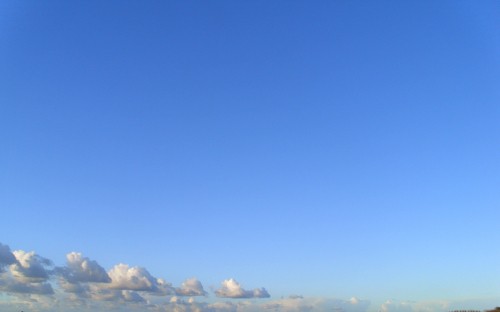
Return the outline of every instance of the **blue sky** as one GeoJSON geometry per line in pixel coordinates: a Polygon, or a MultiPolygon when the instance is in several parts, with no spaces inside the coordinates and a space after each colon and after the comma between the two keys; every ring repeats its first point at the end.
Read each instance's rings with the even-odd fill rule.
{"type": "MultiPolygon", "coordinates": [[[[419,309],[425,301],[436,310],[445,309],[435,302],[459,302],[483,309],[500,299],[499,207],[500,163],[500,56],[499,21],[500,5],[493,1],[74,1],[3,1],[0,5],[0,242],[4,248],[0,303],[15,310],[28,295],[54,310],[54,298],[73,304],[61,282],[60,267],[72,268],[66,255],[74,250],[109,273],[113,289],[148,298],[148,294],[117,284],[113,269],[119,263],[143,269],[177,287],[193,276],[202,283],[207,296],[195,300],[227,304],[202,309],[232,309],[238,300],[215,295],[222,282],[235,278],[246,290],[265,288],[271,299],[248,299],[252,306],[273,303],[278,310],[303,309],[311,303],[296,305],[293,300],[341,300],[327,303],[348,304],[353,296],[370,303],[356,309],[385,310],[419,309]],[[26,250],[52,261],[45,280],[33,281],[18,267],[26,250]],[[55,294],[18,293],[8,286],[13,283],[50,284],[55,294]],[[390,298],[392,306],[380,306],[390,298]],[[291,294],[305,297],[284,299],[291,294]]],[[[113,300],[125,307],[126,297],[116,295],[113,300]]],[[[98,283],[82,279],[81,284],[94,289],[98,283]]],[[[89,302],[102,300],[94,293],[89,302]]],[[[162,296],[171,301],[172,293],[162,296]]]]}

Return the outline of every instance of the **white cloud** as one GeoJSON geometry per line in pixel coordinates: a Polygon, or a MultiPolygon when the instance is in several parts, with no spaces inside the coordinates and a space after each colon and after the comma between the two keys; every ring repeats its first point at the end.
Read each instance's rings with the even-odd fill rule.
{"type": "Polygon", "coordinates": [[[202,285],[200,281],[198,279],[194,278],[189,278],[191,279],[187,279],[182,283],[181,287],[175,289],[175,293],[179,296],[202,296],[206,295],[206,291],[204,290],[202,285]]]}
{"type": "MultiPolygon", "coordinates": [[[[85,299],[91,298],[89,283],[110,283],[111,279],[103,268],[95,261],[91,260],[87,257],[83,257],[81,253],[72,252],[66,255],[67,262],[67,266],[57,268],[56,271],[60,275],[58,282],[60,289],[72,295],[68,298],[73,301],[80,301],[85,302],[85,299]]],[[[122,298],[118,296],[117,298],[122,298]]]]}
{"type": "Polygon", "coordinates": [[[111,269],[108,274],[111,279],[111,283],[106,288],[124,290],[143,291],[152,293],[165,294],[163,295],[174,293],[171,285],[164,280],[153,277],[145,268],[139,267],[130,267],[125,264],[118,264],[111,269]]]}
{"type": "Polygon", "coordinates": [[[247,290],[243,289],[239,283],[235,280],[231,278],[231,279],[224,280],[221,284],[222,284],[221,288],[215,291],[215,292],[218,297],[231,298],[269,298],[270,296],[268,292],[267,292],[265,288],[256,289],[252,290],[247,290]]]}
{"type": "Polygon", "coordinates": [[[51,273],[47,268],[52,265],[51,261],[38,255],[34,252],[27,252],[20,250],[11,252],[9,246],[0,244],[0,292],[2,292],[19,295],[53,295],[54,291],[50,283],[47,282],[51,273]],[[9,271],[5,272],[4,266],[9,264],[9,271]]]}
{"type": "Polygon", "coordinates": [[[46,281],[49,277],[49,272],[46,267],[53,265],[51,261],[45,258],[41,257],[34,252],[26,252],[21,250],[13,251],[13,253],[17,261],[13,264],[10,265],[10,271],[14,277],[20,281],[30,283],[37,283],[46,281]]]}
{"type": "Polygon", "coordinates": [[[66,255],[67,261],[67,267],[64,271],[65,278],[72,283],[82,282],[105,283],[110,283],[111,279],[103,268],[95,261],[91,260],[87,257],[83,257],[81,253],[72,252],[66,255]]]}
{"type": "MultiPolygon", "coordinates": [[[[11,251],[9,246],[0,244],[0,268],[5,268],[0,274],[0,295],[6,294],[11,302],[16,302],[17,307],[24,307],[28,310],[49,311],[86,311],[119,309],[123,311],[146,311],[226,312],[232,311],[245,312],[252,312],[261,311],[263,307],[251,300],[232,302],[196,302],[194,296],[203,296],[208,295],[201,282],[195,278],[186,279],[179,287],[175,288],[164,280],[153,276],[143,267],[131,267],[125,264],[119,264],[111,268],[108,272],[95,261],[85,257],[81,253],[73,252],[66,255],[66,266],[54,268],[50,260],[40,256],[34,252],[26,252],[21,250],[11,251]],[[58,287],[53,288],[53,283],[57,283],[58,287]],[[181,297],[190,297],[187,301],[181,297]]],[[[233,278],[223,282],[221,288],[216,292],[217,296],[229,298],[267,298],[270,294],[263,288],[258,288],[251,290],[245,290],[233,278]]]]}

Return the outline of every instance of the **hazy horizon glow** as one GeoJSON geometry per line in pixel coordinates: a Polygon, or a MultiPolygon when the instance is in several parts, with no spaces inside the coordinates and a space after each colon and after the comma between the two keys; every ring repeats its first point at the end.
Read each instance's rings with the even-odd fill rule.
{"type": "Polygon", "coordinates": [[[456,308],[492,308],[500,303],[500,261],[498,224],[500,199],[500,38],[498,34],[500,7],[497,1],[293,1],[57,1],[43,2],[25,0],[0,2],[0,267],[0,311],[78,309],[140,311],[326,311],[441,311],[456,308]]]}

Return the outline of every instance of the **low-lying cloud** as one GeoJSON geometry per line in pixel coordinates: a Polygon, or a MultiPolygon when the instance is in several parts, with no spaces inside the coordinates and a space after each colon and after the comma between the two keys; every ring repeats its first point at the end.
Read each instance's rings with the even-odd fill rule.
{"type": "Polygon", "coordinates": [[[218,297],[227,298],[269,298],[270,296],[265,288],[257,288],[253,290],[247,290],[243,289],[239,283],[235,280],[231,278],[223,281],[220,288],[214,292],[218,297]]]}
{"type": "Polygon", "coordinates": [[[198,279],[194,278],[189,278],[182,283],[181,287],[175,289],[175,291],[176,295],[181,296],[205,296],[207,293],[204,289],[201,283],[198,279]]]}
{"type": "Polygon", "coordinates": [[[171,284],[167,283],[165,280],[154,277],[144,268],[140,267],[130,267],[125,264],[118,264],[109,271],[108,274],[111,279],[111,283],[107,287],[111,289],[139,291],[143,291],[162,294],[166,295],[172,293],[172,289],[171,284]]]}
{"type": "Polygon", "coordinates": [[[21,282],[15,279],[9,278],[0,278],[0,292],[22,294],[50,295],[55,294],[51,284],[47,283],[27,283],[21,282]]]}
{"type": "Polygon", "coordinates": [[[10,271],[14,277],[18,280],[22,282],[33,283],[38,283],[46,281],[49,277],[50,272],[48,268],[52,265],[51,261],[38,255],[34,252],[26,252],[21,250],[13,251],[16,261],[10,265],[10,271]]]}
{"type": "Polygon", "coordinates": [[[80,311],[104,311],[117,310],[125,312],[141,312],[145,311],[158,312],[256,312],[261,311],[294,312],[312,311],[365,312],[369,310],[387,312],[447,311],[463,307],[492,307],[495,302],[474,301],[467,306],[467,302],[447,301],[422,302],[390,300],[374,306],[368,301],[353,297],[347,300],[307,297],[295,294],[277,299],[270,299],[270,295],[265,288],[246,289],[239,282],[232,278],[223,280],[220,287],[211,294],[205,290],[201,282],[195,277],[189,278],[176,287],[162,278],[156,277],[145,268],[121,263],[106,270],[96,261],[77,252],[71,252],[66,255],[66,264],[61,267],[54,266],[52,261],[39,255],[33,251],[13,250],[7,245],[0,243],[0,294],[5,300],[0,300],[0,312],[16,312],[20,310],[45,312],[80,311]]]}
{"type": "MultiPolygon", "coordinates": [[[[146,268],[119,263],[107,271],[96,261],[89,258],[78,252],[71,252],[66,255],[66,265],[58,267],[51,260],[41,256],[33,251],[13,250],[7,245],[0,243],[0,294],[4,293],[15,298],[16,306],[25,306],[32,310],[43,310],[44,305],[50,311],[77,309],[91,309],[95,310],[112,308],[117,305],[122,309],[146,309],[156,311],[196,311],[200,312],[215,311],[233,311],[237,306],[241,307],[242,303],[234,304],[230,302],[208,303],[195,302],[194,297],[208,296],[201,282],[196,278],[188,278],[180,286],[175,287],[164,279],[153,276],[146,268]]],[[[264,288],[257,288],[253,290],[245,290],[233,279],[229,279],[222,282],[222,287],[215,292],[218,297],[230,298],[267,298],[271,296],[264,288]]]]}
{"type": "Polygon", "coordinates": [[[72,252],[66,255],[67,261],[67,267],[62,269],[62,272],[66,280],[71,283],[89,282],[100,283],[110,283],[111,279],[108,275],[105,269],[99,265],[96,261],[91,260],[80,253],[72,252]]]}
{"type": "Polygon", "coordinates": [[[9,294],[30,295],[51,295],[55,293],[52,286],[48,281],[50,277],[52,262],[49,260],[40,256],[33,252],[26,252],[21,250],[11,251],[9,246],[0,243],[0,292],[9,294]]]}

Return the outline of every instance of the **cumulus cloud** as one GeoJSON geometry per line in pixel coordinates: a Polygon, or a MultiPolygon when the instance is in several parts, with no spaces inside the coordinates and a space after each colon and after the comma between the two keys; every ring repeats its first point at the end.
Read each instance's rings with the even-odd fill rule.
{"type": "MultiPolygon", "coordinates": [[[[104,268],[100,266],[97,262],[85,257],[80,253],[74,252],[66,254],[66,266],[57,268],[56,271],[59,275],[58,283],[61,290],[72,295],[69,298],[73,301],[84,301],[84,300],[92,297],[91,290],[89,284],[98,283],[110,283],[111,279],[106,272],[104,268]]],[[[117,298],[121,298],[124,296],[114,296],[117,298]]]]}
{"type": "Polygon", "coordinates": [[[191,279],[187,279],[182,283],[181,287],[175,289],[175,291],[176,295],[181,296],[202,296],[206,295],[206,291],[204,290],[202,285],[200,281],[198,279],[194,278],[189,278],[191,279]]]}
{"type": "Polygon", "coordinates": [[[91,260],[87,257],[83,257],[81,253],[72,252],[66,255],[67,261],[67,267],[63,271],[64,276],[68,282],[73,283],[83,282],[104,283],[110,283],[111,279],[106,272],[96,261],[91,260]]]}
{"type": "Polygon", "coordinates": [[[235,280],[233,278],[225,280],[221,283],[222,287],[215,291],[215,292],[218,297],[229,298],[269,298],[270,296],[268,292],[267,292],[265,288],[256,289],[252,290],[247,290],[243,289],[239,283],[235,280]]]}
{"type": "MultiPolygon", "coordinates": [[[[49,311],[96,310],[106,310],[118,308],[124,311],[176,311],[217,312],[227,311],[250,312],[261,311],[264,306],[250,300],[232,302],[228,301],[196,302],[194,297],[208,295],[202,284],[197,278],[188,278],[178,287],[174,287],[163,279],[155,277],[144,268],[120,263],[107,271],[94,260],[88,258],[77,252],[71,252],[66,255],[66,265],[59,267],[53,267],[52,261],[37,254],[33,251],[29,252],[20,250],[12,251],[9,246],[0,243],[0,295],[8,295],[10,302],[16,302],[17,307],[30,307],[29,310],[49,311]],[[56,282],[57,286],[52,288],[56,282]]],[[[270,295],[263,287],[250,290],[243,289],[238,282],[233,279],[229,279],[222,282],[222,287],[215,292],[217,296],[231,299],[244,298],[266,298],[270,295]]]]}
{"type": "Polygon", "coordinates": [[[14,277],[20,281],[30,283],[37,283],[46,281],[49,277],[48,267],[52,265],[51,261],[38,255],[34,251],[26,252],[21,250],[17,250],[13,252],[16,259],[16,262],[10,265],[10,271],[14,277]]]}
{"type": "Polygon", "coordinates": [[[0,292],[18,295],[53,295],[54,291],[50,283],[47,282],[50,276],[51,272],[48,268],[52,265],[51,261],[38,255],[34,252],[26,252],[21,250],[11,251],[9,246],[0,243],[0,292]],[[8,271],[5,269],[8,265],[8,271]]]}
{"type": "Polygon", "coordinates": [[[113,289],[141,291],[163,294],[169,294],[173,292],[171,285],[164,280],[153,277],[145,268],[139,267],[130,267],[125,264],[118,264],[109,271],[108,274],[111,279],[111,282],[107,288],[113,289]]]}

